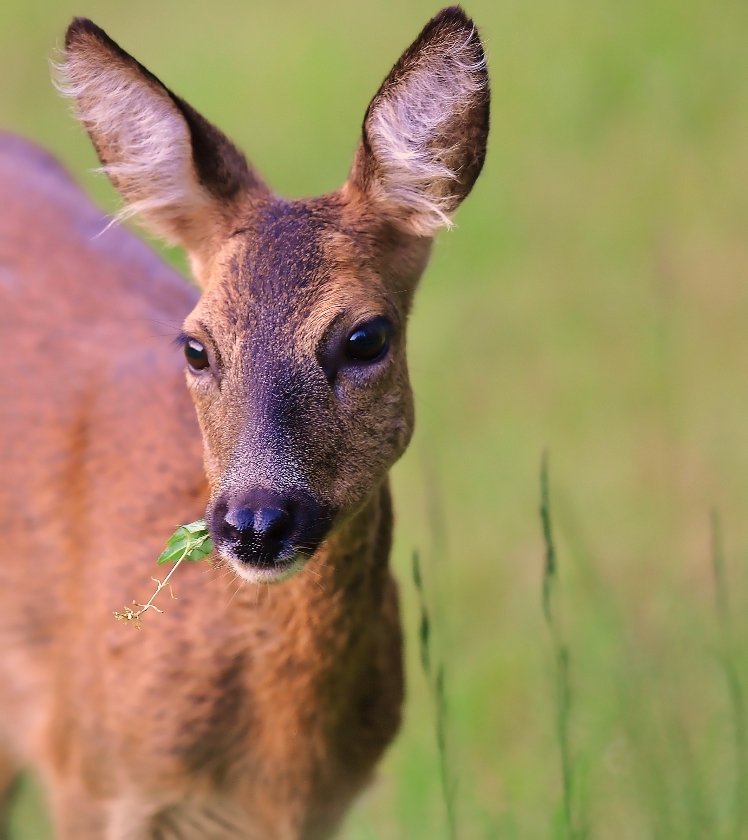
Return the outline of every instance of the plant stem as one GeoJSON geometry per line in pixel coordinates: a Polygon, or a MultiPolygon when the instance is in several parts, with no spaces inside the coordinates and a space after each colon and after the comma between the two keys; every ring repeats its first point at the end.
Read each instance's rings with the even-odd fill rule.
{"type": "Polygon", "coordinates": [[[422,666],[435,709],[435,729],[438,752],[441,785],[447,816],[449,840],[457,840],[457,829],[455,801],[456,797],[456,784],[450,779],[447,743],[447,712],[445,694],[445,679],[443,663],[438,663],[435,679],[432,672],[432,660],[430,647],[431,631],[431,623],[422,580],[418,551],[413,553],[413,579],[418,594],[421,615],[419,629],[420,653],[422,666]]]}
{"type": "Polygon", "coordinates": [[[157,583],[157,588],[146,604],[139,604],[133,601],[133,605],[141,608],[135,611],[130,607],[126,607],[122,612],[116,611],[114,613],[115,618],[124,622],[132,622],[137,629],[141,630],[141,616],[149,609],[153,609],[160,613],[162,611],[153,605],[153,601],[163,588],[169,585],[169,580],[175,572],[178,567],[185,559],[194,546],[188,543],[183,552],[162,582],[155,578],[151,578],[157,583]]]}
{"type": "Polygon", "coordinates": [[[153,601],[160,591],[168,585],[168,582],[178,567],[185,559],[188,552],[186,548],[181,557],[177,560],[172,568],[164,579],[163,582],[157,581],[157,588],[147,603],[143,605],[139,613],[140,616],[149,608],[151,607],[153,601]]]}
{"type": "Polygon", "coordinates": [[[540,474],[541,494],[540,512],[545,548],[545,564],[543,580],[543,610],[552,639],[555,664],[556,700],[556,731],[560,749],[563,792],[563,810],[567,837],[575,838],[572,808],[573,780],[573,768],[569,740],[569,719],[571,707],[571,695],[569,673],[569,652],[564,642],[560,625],[557,586],[557,556],[552,531],[550,509],[548,471],[548,454],[546,450],[543,455],[540,474]]]}

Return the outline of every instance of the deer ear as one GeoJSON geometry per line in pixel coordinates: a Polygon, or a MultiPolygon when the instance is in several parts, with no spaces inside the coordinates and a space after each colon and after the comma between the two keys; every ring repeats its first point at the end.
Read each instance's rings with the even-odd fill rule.
{"type": "Polygon", "coordinates": [[[459,7],[448,7],[432,19],[395,65],[369,106],[364,120],[362,141],[357,151],[349,183],[362,192],[401,228],[418,236],[433,236],[438,227],[451,225],[451,214],[470,191],[483,166],[489,127],[490,94],[484,52],[475,26],[459,7]]]}
{"type": "Polygon", "coordinates": [[[229,226],[234,209],[251,192],[268,191],[248,166],[243,154],[217,129],[115,43],[106,33],[86,18],[76,18],[67,30],[65,60],[59,69],[62,91],[75,100],[78,116],[90,136],[107,175],[126,202],[119,218],[136,217],[153,233],[187,249],[192,259],[199,263],[211,239],[229,226]]]}

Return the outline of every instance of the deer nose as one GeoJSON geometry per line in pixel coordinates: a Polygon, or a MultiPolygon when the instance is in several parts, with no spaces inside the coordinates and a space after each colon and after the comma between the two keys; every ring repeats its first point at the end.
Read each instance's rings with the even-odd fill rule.
{"type": "Polygon", "coordinates": [[[225,517],[225,523],[242,537],[249,532],[263,539],[281,541],[292,525],[292,517],[288,511],[274,507],[261,507],[257,509],[243,508],[228,511],[225,517]]]}
{"type": "Polygon", "coordinates": [[[220,530],[220,539],[232,544],[237,554],[242,561],[252,565],[271,566],[289,547],[288,543],[294,529],[294,517],[289,507],[282,498],[246,498],[226,507],[220,530]]]}
{"type": "Polygon", "coordinates": [[[248,575],[253,568],[269,575],[280,574],[312,555],[329,531],[334,518],[333,509],[317,501],[309,493],[294,489],[280,492],[267,488],[254,488],[240,492],[223,492],[205,514],[218,554],[237,565],[237,570],[246,569],[248,575]]]}

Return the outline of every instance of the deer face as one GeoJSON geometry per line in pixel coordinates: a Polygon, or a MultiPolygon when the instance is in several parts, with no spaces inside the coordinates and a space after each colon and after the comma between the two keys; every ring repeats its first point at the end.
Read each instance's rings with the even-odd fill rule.
{"type": "Polygon", "coordinates": [[[469,192],[482,167],[488,128],[488,90],[482,49],[474,27],[458,8],[439,13],[395,66],[370,105],[350,178],[338,192],[315,199],[289,202],[273,195],[230,142],[87,20],[76,19],[68,31],[64,71],[67,83],[108,175],[128,203],[123,215],[137,214],[150,229],[187,249],[203,297],[185,322],[180,339],[186,358],[186,375],[203,434],[206,470],[212,492],[206,517],[218,551],[243,576],[254,581],[279,581],[299,569],[331,531],[363,507],[407,445],[413,430],[413,407],[405,354],[405,329],[413,291],[427,261],[433,234],[469,192]]]}
{"type": "Polygon", "coordinates": [[[411,263],[397,279],[387,274],[387,249],[374,242],[340,198],[287,203],[274,198],[255,210],[224,246],[209,275],[201,301],[184,324],[183,339],[188,364],[187,379],[197,408],[205,443],[205,462],[213,494],[207,519],[220,552],[253,578],[286,575],[310,556],[331,528],[358,510],[407,446],[413,427],[413,410],[405,356],[405,330],[409,293],[426,257],[422,242],[413,242],[411,263]]]}

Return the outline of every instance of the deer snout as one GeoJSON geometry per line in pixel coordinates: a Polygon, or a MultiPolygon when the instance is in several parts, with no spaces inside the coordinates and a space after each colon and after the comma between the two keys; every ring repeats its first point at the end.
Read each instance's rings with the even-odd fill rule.
{"type": "Polygon", "coordinates": [[[305,497],[286,495],[265,490],[260,490],[233,496],[222,496],[217,501],[210,517],[211,528],[219,553],[234,562],[239,572],[250,579],[279,580],[298,570],[315,550],[329,529],[330,520],[312,500],[305,497]]]}
{"type": "Polygon", "coordinates": [[[224,518],[224,530],[228,538],[234,541],[248,541],[256,544],[262,554],[273,555],[279,553],[283,541],[290,531],[294,519],[289,511],[276,507],[260,507],[255,510],[248,507],[228,510],[224,518]]]}

